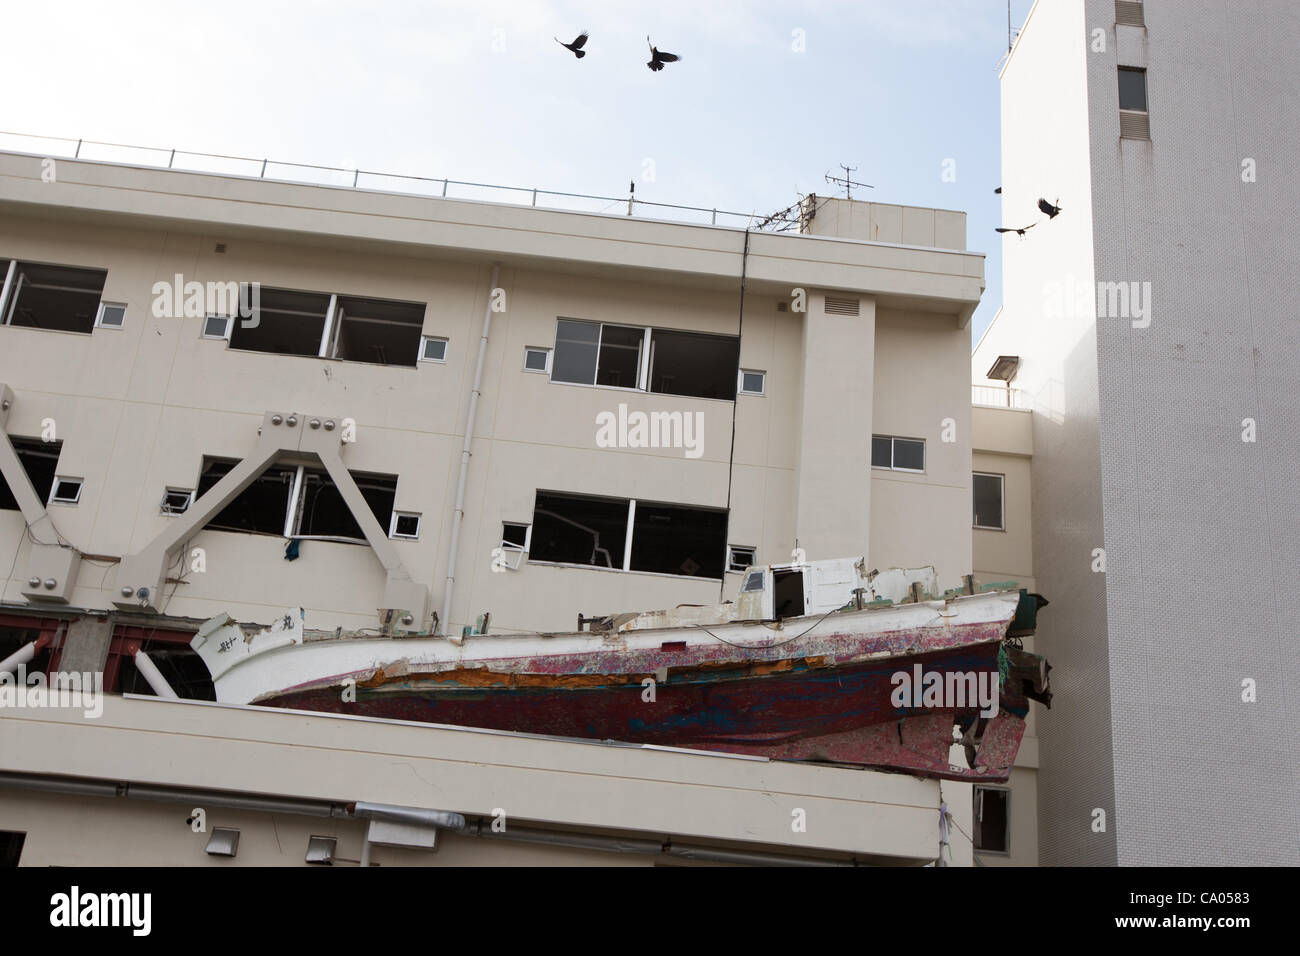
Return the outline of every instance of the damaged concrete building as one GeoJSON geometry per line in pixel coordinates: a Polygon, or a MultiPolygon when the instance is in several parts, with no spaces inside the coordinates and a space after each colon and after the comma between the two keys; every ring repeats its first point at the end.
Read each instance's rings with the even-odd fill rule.
{"type": "MultiPolygon", "coordinates": [[[[980,795],[971,784],[803,763],[216,704],[189,641],[214,614],[265,626],[299,606],[308,630],[430,635],[429,641],[571,629],[593,615],[732,600],[750,565],[860,555],[874,568],[934,566],[941,584],[1029,571],[972,555],[972,426],[968,326],[984,286],[984,256],[966,249],[963,213],[823,198],[790,234],[595,213],[81,159],[52,160],[37,151],[0,153],[0,552],[12,558],[0,595],[0,660],[22,654],[28,670],[103,673],[103,714],[19,707],[0,710],[0,853],[23,865],[368,862],[391,864],[746,862],[914,864],[972,862],[980,795]]],[[[1017,784],[1032,795],[1032,723],[1017,784]]],[[[983,445],[1015,455],[1019,438],[993,431],[983,445]]],[[[1032,840],[1009,850],[1034,863],[1032,840]]]]}

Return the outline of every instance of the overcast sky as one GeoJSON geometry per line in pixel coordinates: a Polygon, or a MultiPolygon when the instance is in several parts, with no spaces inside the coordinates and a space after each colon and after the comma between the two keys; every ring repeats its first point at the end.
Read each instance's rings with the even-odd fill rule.
{"type": "MultiPolygon", "coordinates": [[[[765,3],[736,0],[376,2],[122,0],[115,2],[8,3],[0,82],[9,93],[0,127],[7,131],[166,147],[621,197],[636,178],[638,199],[766,213],[792,204],[798,192],[832,193],[822,177],[841,163],[859,167],[852,177],[875,187],[860,194],[876,201],[966,210],[969,248],[987,253],[987,289],[971,330],[977,338],[996,312],[1001,296],[999,173],[999,94],[996,67],[1007,43],[1007,0],[860,0],[765,3]],[[646,69],[648,33],[659,47],[683,58],[657,74],[646,69]],[[581,62],[554,42],[586,29],[592,34],[581,62]],[[943,182],[944,160],[955,160],[956,182],[943,182]]],[[[1012,23],[1021,26],[1032,0],[1012,0],[1012,23]]],[[[21,148],[6,137],[0,147],[21,148]]]]}

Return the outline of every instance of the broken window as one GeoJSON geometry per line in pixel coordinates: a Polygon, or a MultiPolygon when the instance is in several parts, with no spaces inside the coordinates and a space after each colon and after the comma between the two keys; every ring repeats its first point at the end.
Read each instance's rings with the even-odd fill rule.
{"type": "MultiPolygon", "coordinates": [[[[365,541],[365,534],[344,501],[342,494],[324,469],[303,467],[297,519],[291,531],[292,537],[338,537],[365,541]]],[[[390,528],[397,482],[396,476],[377,475],[349,472],[381,528],[390,528]]]]}
{"type": "MultiPolygon", "coordinates": [[[[41,635],[41,630],[6,626],[0,626],[0,661],[39,639],[41,635]]],[[[46,646],[37,651],[34,657],[25,664],[26,674],[48,673],[53,648],[47,642],[46,646]]]]}
{"type": "MultiPolygon", "coordinates": [[[[286,516],[297,468],[289,465],[272,465],[204,526],[208,530],[247,532],[281,536],[285,534],[286,516]]],[[[240,462],[235,460],[204,457],[196,495],[200,498],[240,462]]]]}
{"type": "Polygon", "coordinates": [[[728,571],[742,572],[754,564],[756,553],[756,549],[752,547],[730,545],[728,549],[728,556],[727,567],[728,571]]]}
{"type": "MultiPolygon", "coordinates": [[[[722,579],[726,552],[726,510],[539,491],[537,495],[531,537],[525,537],[532,561],[588,565],[603,568],[722,579]],[[632,535],[629,548],[628,531],[630,526],[632,535]]],[[[503,547],[514,545],[503,538],[503,547]]]]}
{"type": "Polygon", "coordinates": [[[230,347],[235,349],[303,356],[319,356],[331,297],[327,294],[270,289],[262,286],[259,291],[259,308],[257,314],[249,318],[236,318],[229,329],[230,347]]]}
{"type": "MultiPolygon", "coordinates": [[[[183,699],[216,701],[215,690],[208,667],[200,655],[189,646],[172,641],[149,640],[142,643],[141,648],[156,666],[172,689],[183,699]]],[[[117,674],[117,693],[156,696],[155,691],[137,667],[133,653],[120,655],[117,674]]]]}
{"type": "Polygon", "coordinates": [[[54,503],[75,504],[79,502],[84,480],[78,478],[56,477],[49,500],[54,503]]]}
{"type": "MultiPolygon", "coordinates": [[[[10,441],[39,500],[44,503],[49,500],[53,487],[61,445],[61,441],[45,442],[38,440],[11,436],[10,441]]],[[[4,478],[0,474],[0,510],[20,510],[15,497],[4,478]]]]}
{"type": "Polygon", "coordinates": [[[167,488],[161,504],[161,513],[165,515],[179,515],[187,511],[194,498],[194,491],[185,489],[167,488]]]}
{"type": "Polygon", "coordinates": [[[615,569],[623,567],[629,503],[627,499],[602,498],[538,491],[536,495],[530,554],[530,560],[572,564],[580,564],[615,569]]]}
{"type": "MultiPolygon", "coordinates": [[[[365,535],[325,469],[286,464],[271,466],[205,526],[209,530],[239,531],[289,537],[331,537],[365,541],[365,535]]],[[[397,477],[350,472],[363,497],[382,528],[391,528],[397,477]]],[[[205,458],[198,489],[200,498],[239,462],[225,459],[205,458]]]]}
{"type": "Polygon", "coordinates": [[[736,395],[739,349],[739,340],[734,337],[656,329],[652,331],[649,388],[650,392],[715,399],[734,400],[736,395]]]}
{"type": "Polygon", "coordinates": [[[974,514],[973,523],[976,528],[999,530],[1005,530],[1004,515],[1004,476],[997,474],[974,473],[972,481],[974,514]]]}
{"type": "Polygon", "coordinates": [[[1005,853],[1009,851],[1009,804],[1010,790],[976,786],[974,790],[974,849],[987,852],[1005,853]]]}
{"type": "Polygon", "coordinates": [[[5,285],[7,296],[0,306],[1,324],[24,327],[89,334],[94,328],[107,273],[101,270],[12,261],[7,263],[5,285]]]}
{"type": "MultiPolygon", "coordinates": [[[[425,305],[417,303],[345,297],[339,296],[336,305],[333,335],[333,347],[325,352],[327,356],[346,361],[415,367],[421,354],[425,305]]],[[[445,358],[445,340],[442,340],[442,354],[439,359],[445,358]]]]}
{"type": "Polygon", "coordinates": [[[629,570],[722,579],[726,548],[727,512],[723,510],[653,503],[634,501],[633,532],[629,570]]]}
{"type": "Polygon", "coordinates": [[[925,471],[925,444],[923,439],[913,439],[872,435],[872,467],[895,470],[914,471],[925,471]]]}

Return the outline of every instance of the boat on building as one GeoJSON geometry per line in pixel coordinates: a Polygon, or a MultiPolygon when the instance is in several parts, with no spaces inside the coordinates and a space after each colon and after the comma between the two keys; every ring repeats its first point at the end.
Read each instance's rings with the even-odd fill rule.
{"type": "Polygon", "coordinates": [[[970,575],[962,587],[939,593],[933,568],[867,571],[863,558],[850,558],[750,568],[735,600],[712,606],[688,605],[652,612],[580,616],[577,630],[561,633],[470,634],[454,641],[432,635],[305,632],[302,609],[291,609],[271,627],[249,630],[222,614],[203,623],[191,644],[209,670],[217,701],[410,721],[853,765],[948,779],[1008,780],[1023,733],[1030,700],[1050,704],[1047,661],[1022,649],[1020,639],[1033,633],[1041,598],[1009,583],[977,589],[970,575]]]}

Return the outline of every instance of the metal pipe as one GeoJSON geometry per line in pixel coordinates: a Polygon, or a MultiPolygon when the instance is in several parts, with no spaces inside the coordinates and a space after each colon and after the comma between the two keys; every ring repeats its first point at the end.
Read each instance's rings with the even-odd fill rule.
{"type": "Polygon", "coordinates": [[[15,672],[19,667],[28,663],[34,658],[38,650],[38,641],[32,641],[0,661],[0,673],[15,672]]]}
{"type": "Polygon", "coordinates": [[[487,298],[474,378],[470,396],[461,455],[461,459],[448,553],[446,578],[442,611],[439,617],[438,628],[454,643],[459,644],[463,641],[460,635],[451,633],[450,623],[460,529],[463,518],[465,492],[476,413],[491,324],[494,291],[499,279],[500,263],[493,263],[487,298]]]}
{"type": "Polygon", "coordinates": [[[458,830],[466,826],[465,818],[461,814],[447,811],[362,802],[358,800],[353,807],[353,816],[363,819],[375,819],[405,824],[414,826],[433,827],[458,830]]]}
{"type": "Polygon", "coordinates": [[[134,655],[134,660],[137,668],[147,681],[159,698],[179,699],[179,695],[175,692],[149,656],[142,650],[137,650],[134,655]]]}

